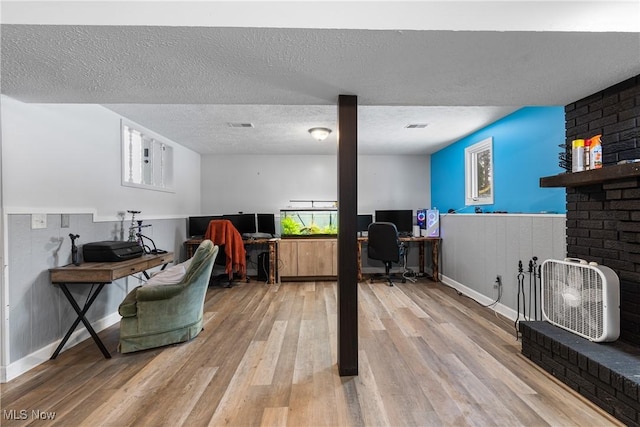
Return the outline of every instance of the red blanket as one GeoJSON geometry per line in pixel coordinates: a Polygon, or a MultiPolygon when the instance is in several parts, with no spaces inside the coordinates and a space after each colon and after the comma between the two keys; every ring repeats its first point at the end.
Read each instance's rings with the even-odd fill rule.
{"type": "Polygon", "coordinates": [[[225,272],[231,276],[234,271],[239,273],[243,278],[246,273],[246,252],[242,238],[238,231],[229,220],[212,220],[209,224],[204,238],[209,239],[215,244],[220,246],[224,244],[224,250],[226,258],[225,272]]]}

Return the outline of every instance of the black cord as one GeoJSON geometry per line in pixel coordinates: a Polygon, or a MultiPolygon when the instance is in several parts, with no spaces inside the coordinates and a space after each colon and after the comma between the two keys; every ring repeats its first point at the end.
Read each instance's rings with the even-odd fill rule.
{"type": "Polygon", "coordinates": [[[403,258],[403,271],[402,275],[403,279],[411,281],[413,283],[415,283],[417,279],[414,279],[416,275],[411,268],[407,268],[407,263],[410,245],[405,245],[404,242],[401,242],[400,247],[401,255],[403,258]]]}
{"type": "Polygon", "coordinates": [[[476,301],[481,307],[487,308],[492,307],[498,303],[501,299],[502,293],[502,288],[501,283],[498,287],[498,296],[496,300],[492,303],[487,305],[482,304],[476,301]]]}
{"type": "Polygon", "coordinates": [[[439,282],[446,286],[454,290],[458,295],[459,296],[465,297],[471,300],[482,307],[487,308],[489,308],[495,305],[501,300],[502,292],[502,286],[498,286],[498,295],[497,299],[493,302],[489,304],[485,305],[481,303],[469,296],[463,293],[454,287],[443,282],[439,282]]]}

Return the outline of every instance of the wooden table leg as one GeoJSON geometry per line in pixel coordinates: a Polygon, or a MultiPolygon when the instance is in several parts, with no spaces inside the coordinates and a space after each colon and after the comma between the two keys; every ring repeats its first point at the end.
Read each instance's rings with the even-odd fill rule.
{"type": "Polygon", "coordinates": [[[439,248],[440,240],[434,239],[432,242],[432,278],[434,282],[439,282],[439,248]]]}
{"type": "Polygon", "coordinates": [[[269,244],[269,274],[268,283],[270,284],[274,284],[275,282],[276,254],[276,242],[274,241],[270,241],[269,244]]]}

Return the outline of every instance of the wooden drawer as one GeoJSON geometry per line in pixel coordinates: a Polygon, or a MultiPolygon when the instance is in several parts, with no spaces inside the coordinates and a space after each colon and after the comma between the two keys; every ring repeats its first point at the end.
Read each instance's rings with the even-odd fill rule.
{"type": "Polygon", "coordinates": [[[113,270],[112,280],[116,280],[118,278],[124,277],[132,274],[144,271],[148,269],[148,263],[139,263],[137,264],[129,265],[125,265],[117,268],[113,270]]]}
{"type": "Polygon", "coordinates": [[[52,269],[50,272],[50,279],[52,283],[108,283],[112,281],[112,269],[85,269],[73,266],[70,268],[64,268],[52,269]]]}
{"type": "Polygon", "coordinates": [[[148,261],[147,265],[147,269],[166,264],[173,262],[174,258],[173,253],[166,253],[168,254],[163,254],[159,257],[153,258],[148,261]]]}

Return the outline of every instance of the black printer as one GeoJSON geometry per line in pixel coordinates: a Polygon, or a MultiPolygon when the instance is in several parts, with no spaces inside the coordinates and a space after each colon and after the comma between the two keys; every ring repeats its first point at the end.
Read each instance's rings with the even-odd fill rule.
{"type": "Polygon", "coordinates": [[[144,252],[142,247],[137,242],[121,241],[102,241],[98,242],[88,243],[83,245],[83,257],[85,262],[112,262],[123,261],[135,258],[141,257],[144,252]]]}

